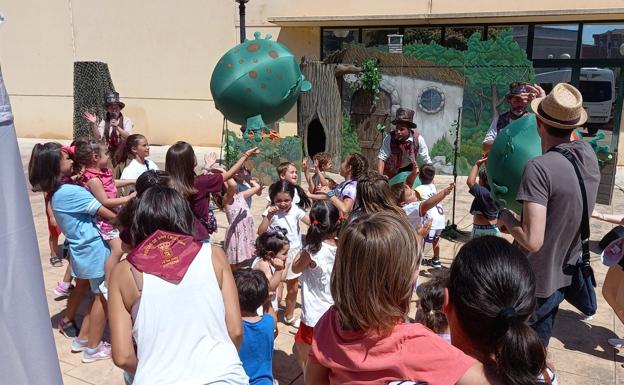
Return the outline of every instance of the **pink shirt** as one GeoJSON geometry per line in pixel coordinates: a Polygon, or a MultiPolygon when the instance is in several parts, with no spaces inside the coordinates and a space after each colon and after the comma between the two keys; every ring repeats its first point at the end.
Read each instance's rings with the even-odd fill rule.
{"type": "Polygon", "coordinates": [[[81,179],[82,184],[89,190],[88,183],[89,179],[98,178],[101,182],[108,198],[111,199],[117,198],[117,189],[113,177],[112,170],[108,168],[97,169],[93,168],[86,168],[81,179]]]}
{"type": "Polygon", "coordinates": [[[405,380],[425,382],[438,385],[454,385],[476,361],[448,343],[421,324],[411,324],[405,323],[396,325],[391,335],[383,337],[373,334],[342,330],[338,321],[338,315],[332,306],[314,327],[314,334],[310,359],[330,370],[329,380],[332,385],[353,385],[384,384],[390,381],[405,380]]]}

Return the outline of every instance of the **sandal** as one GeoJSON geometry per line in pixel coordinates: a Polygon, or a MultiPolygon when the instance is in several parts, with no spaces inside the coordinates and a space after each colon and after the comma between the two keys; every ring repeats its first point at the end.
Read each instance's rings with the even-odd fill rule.
{"type": "Polygon", "coordinates": [[[54,255],[56,256],[51,256],[49,259],[50,264],[54,267],[63,267],[63,263],[62,258],[58,257],[60,256],[54,255]]]}

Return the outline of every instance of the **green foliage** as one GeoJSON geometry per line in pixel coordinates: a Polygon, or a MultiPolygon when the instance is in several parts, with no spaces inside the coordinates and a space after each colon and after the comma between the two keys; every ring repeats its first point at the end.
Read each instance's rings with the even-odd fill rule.
{"type": "Polygon", "coordinates": [[[447,162],[452,161],[453,157],[453,149],[450,143],[446,139],[445,137],[441,137],[435,142],[430,151],[430,157],[440,156],[444,156],[447,162]]]}
{"type": "Polygon", "coordinates": [[[362,72],[358,74],[358,78],[354,86],[356,89],[360,89],[370,91],[373,96],[373,105],[376,105],[379,99],[380,88],[379,89],[382,78],[382,74],[379,68],[377,61],[370,58],[363,61],[361,65],[362,69],[362,72]]]}
{"type": "Polygon", "coordinates": [[[303,158],[302,147],[302,143],[301,138],[293,136],[282,138],[279,145],[279,152],[281,157],[286,158],[290,160],[298,160],[303,158]]]}
{"type": "Polygon", "coordinates": [[[342,141],[341,154],[341,159],[344,160],[348,155],[352,153],[361,152],[361,147],[358,140],[357,133],[352,123],[349,115],[345,113],[343,116],[342,141]]]}
{"type": "Polygon", "coordinates": [[[242,138],[237,137],[233,131],[227,130],[227,134],[226,143],[222,143],[222,150],[225,155],[225,167],[229,168],[238,161],[246,149],[242,138]]]}

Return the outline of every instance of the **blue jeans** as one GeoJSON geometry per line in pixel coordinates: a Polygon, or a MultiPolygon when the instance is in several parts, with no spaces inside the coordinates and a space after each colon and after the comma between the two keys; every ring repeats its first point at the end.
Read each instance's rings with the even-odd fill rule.
{"type": "Polygon", "coordinates": [[[564,299],[565,288],[560,288],[547,298],[537,298],[537,306],[528,323],[538,334],[546,348],[552,335],[552,330],[554,326],[555,319],[559,306],[564,299]]]}

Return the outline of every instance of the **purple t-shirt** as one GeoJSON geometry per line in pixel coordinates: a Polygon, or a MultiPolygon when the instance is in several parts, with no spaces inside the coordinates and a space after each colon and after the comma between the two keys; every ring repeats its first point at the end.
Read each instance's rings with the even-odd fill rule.
{"type": "Polygon", "coordinates": [[[214,174],[202,175],[196,177],[194,181],[194,186],[197,191],[197,193],[189,198],[192,210],[195,217],[194,223],[195,239],[200,240],[206,240],[210,238],[210,232],[200,220],[200,219],[204,220],[208,219],[210,208],[210,194],[213,193],[220,192],[224,181],[221,173],[215,173],[214,174]]]}
{"type": "Polygon", "coordinates": [[[335,190],[336,192],[336,196],[343,200],[347,197],[355,201],[356,197],[356,193],[357,181],[355,180],[345,180],[338,185],[335,190]]]}

